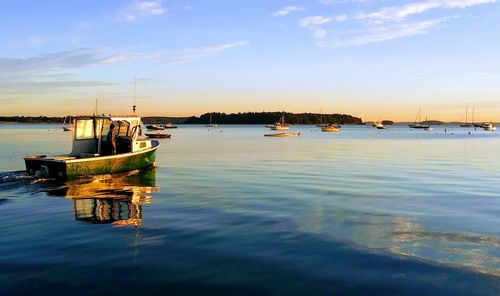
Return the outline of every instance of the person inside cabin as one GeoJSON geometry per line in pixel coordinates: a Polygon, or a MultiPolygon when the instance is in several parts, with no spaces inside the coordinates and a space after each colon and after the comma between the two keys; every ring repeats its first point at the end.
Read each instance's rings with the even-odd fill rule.
{"type": "Polygon", "coordinates": [[[107,140],[110,144],[111,150],[111,154],[115,155],[117,150],[116,147],[116,138],[115,125],[112,123],[111,123],[109,132],[108,132],[107,136],[107,140]]]}

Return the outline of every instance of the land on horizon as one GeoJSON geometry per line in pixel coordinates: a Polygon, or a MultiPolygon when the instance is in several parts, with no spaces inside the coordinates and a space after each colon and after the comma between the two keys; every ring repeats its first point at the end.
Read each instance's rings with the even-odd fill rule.
{"type": "MultiPolygon", "coordinates": [[[[212,122],[220,124],[270,124],[278,121],[283,112],[249,112],[231,113],[214,112],[210,113],[205,113],[199,116],[171,117],[173,116],[146,116],[142,117],[142,121],[146,124],[156,123],[163,124],[167,123],[182,124],[207,124],[210,120],[210,114],[212,114],[212,122]]],[[[375,121],[363,121],[361,118],[346,114],[331,114],[309,113],[297,113],[285,112],[285,122],[292,124],[315,124],[322,123],[349,124],[369,124],[375,121]]],[[[41,116],[0,116],[0,124],[16,124],[20,123],[27,124],[60,124],[64,123],[66,117],[62,116],[41,116]]],[[[426,120],[421,123],[436,125],[456,125],[463,124],[463,122],[457,121],[426,120]]],[[[401,125],[415,123],[412,121],[394,121],[385,119],[380,121],[387,125],[401,125]]]]}

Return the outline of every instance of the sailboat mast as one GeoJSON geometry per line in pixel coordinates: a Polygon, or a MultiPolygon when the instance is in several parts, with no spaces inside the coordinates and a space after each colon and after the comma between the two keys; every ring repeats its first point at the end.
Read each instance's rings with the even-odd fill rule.
{"type": "Polygon", "coordinates": [[[421,108],[419,108],[418,121],[420,124],[421,120],[421,108]]]}
{"type": "Polygon", "coordinates": [[[466,106],[466,113],[465,124],[469,123],[468,122],[468,106],[466,106]]]}
{"type": "Polygon", "coordinates": [[[472,124],[474,124],[474,113],[475,109],[473,106],[472,120],[472,124]]]}

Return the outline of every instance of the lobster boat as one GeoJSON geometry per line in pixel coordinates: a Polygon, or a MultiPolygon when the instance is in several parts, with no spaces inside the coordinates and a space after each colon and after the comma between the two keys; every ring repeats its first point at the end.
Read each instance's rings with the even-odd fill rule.
{"type": "Polygon", "coordinates": [[[137,116],[121,116],[117,117],[107,116],[81,116],[74,118],[74,125],[72,151],[66,155],[57,155],[53,156],[39,155],[28,156],[24,157],[27,173],[32,176],[53,178],[63,180],[73,179],[82,176],[108,174],[128,171],[145,168],[154,164],[156,156],[156,151],[160,145],[158,141],[142,137],[141,118],[137,116]],[[113,151],[111,141],[107,139],[111,123],[115,126],[115,135],[116,151],[113,151]]]}

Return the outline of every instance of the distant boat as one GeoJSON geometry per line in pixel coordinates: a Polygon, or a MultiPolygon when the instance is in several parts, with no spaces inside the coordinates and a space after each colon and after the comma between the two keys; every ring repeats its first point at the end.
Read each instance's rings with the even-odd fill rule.
{"type": "Polygon", "coordinates": [[[275,123],[275,124],[271,126],[271,129],[274,130],[288,130],[290,129],[289,125],[285,122],[285,117],[283,112],[280,118],[280,121],[275,123]]]}
{"type": "Polygon", "coordinates": [[[320,123],[315,126],[319,127],[323,127],[327,125],[324,123],[323,122],[323,118],[322,114],[323,115],[322,109],[321,107],[320,116],[320,123]]]}
{"type": "Polygon", "coordinates": [[[433,128],[429,126],[430,127],[428,127],[423,130],[428,131],[433,131],[433,128]]]}
{"type": "MultiPolygon", "coordinates": [[[[468,123],[468,106],[466,106],[465,117],[465,123],[460,125],[460,127],[465,127],[467,128],[474,127],[474,122],[473,124],[474,119],[474,115],[473,116],[472,123],[468,123]]],[[[474,114],[474,110],[473,113],[474,114]]]]}
{"type": "Polygon", "coordinates": [[[218,124],[216,123],[212,123],[212,113],[210,113],[209,118],[210,118],[209,120],[209,124],[207,124],[207,127],[218,127],[218,124]]]}
{"type": "Polygon", "coordinates": [[[268,137],[298,137],[302,134],[300,132],[298,133],[291,133],[281,132],[283,133],[266,134],[263,136],[268,137]]]}
{"type": "Polygon", "coordinates": [[[74,126],[72,125],[67,125],[62,127],[63,131],[72,131],[74,130],[74,126]]]}
{"type": "Polygon", "coordinates": [[[165,124],[162,126],[166,129],[174,129],[179,128],[172,123],[168,123],[166,124],[165,124]]]}
{"type": "Polygon", "coordinates": [[[329,124],[326,125],[322,127],[321,128],[322,132],[338,132],[340,131],[340,127],[335,125],[329,124]]]}
{"type": "Polygon", "coordinates": [[[430,125],[425,123],[422,123],[421,120],[421,108],[419,108],[419,111],[416,119],[415,120],[414,124],[410,124],[409,126],[410,128],[421,129],[425,129],[430,128],[430,125]]]}
{"type": "Polygon", "coordinates": [[[484,123],[482,127],[483,127],[484,130],[489,131],[496,131],[496,126],[492,125],[494,124],[490,122],[486,122],[488,123],[484,123]]]}
{"type": "Polygon", "coordinates": [[[386,129],[386,126],[384,125],[380,122],[375,122],[372,126],[378,129],[386,129]]]}
{"type": "Polygon", "coordinates": [[[63,131],[73,131],[74,129],[74,128],[70,114],[69,116],[65,116],[65,117],[63,124],[63,128],[62,126],[63,131]]]}
{"type": "Polygon", "coordinates": [[[145,127],[149,130],[163,130],[166,128],[160,125],[152,124],[149,125],[148,125],[145,127]]]}

